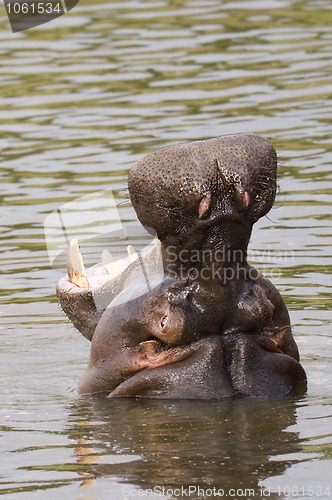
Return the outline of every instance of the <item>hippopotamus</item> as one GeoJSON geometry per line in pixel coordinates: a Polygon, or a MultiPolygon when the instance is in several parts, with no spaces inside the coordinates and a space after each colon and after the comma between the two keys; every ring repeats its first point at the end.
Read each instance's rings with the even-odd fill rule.
{"type": "Polygon", "coordinates": [[[299,360],[299,353],[291,331],[289,315],[284,301],[272,283],[247,262],[247,248],[254,223],[272,208],[276,194],[277,156],[271,143],[262,136],[237,134],[172,146],[159,150],[136,162],[129,172],[128,183],[132,204],[142,225],[156,233],[159,243],[144,259],[147,268],[156,257],[156,247],[161,254],[164,276],[158,285],[123,301],[118,299],[129,291],[120,287],[124,275],[136,272],[132,263],[117,278],[105,278],[104,274],[89,278],[89,288],[79,288],[64,278],[59,282],[57,291],[62,307],[74,324],[91,342],[90,361],[85,375],[78,388],[79,393],[107,393],[109,397],[130,397],[214,399],[238,395],[245,396],[279,397],[287,394],[307,379],[299,360]],[[105,303],[105,311],[97,312],[92,295],[107,287],[110,304],[105,303]]]}

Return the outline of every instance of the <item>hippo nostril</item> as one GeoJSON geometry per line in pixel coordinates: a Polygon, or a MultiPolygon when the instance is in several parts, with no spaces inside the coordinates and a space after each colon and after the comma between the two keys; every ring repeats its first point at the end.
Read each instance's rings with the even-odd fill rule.
{"type": "Polygon", "coordinates": [[[210,207],[211,203],[211,194],[209,194],[203,198],[202,199],[199,204],[198,211],[198,217],[201,218],[206,215],[210,207]]]}

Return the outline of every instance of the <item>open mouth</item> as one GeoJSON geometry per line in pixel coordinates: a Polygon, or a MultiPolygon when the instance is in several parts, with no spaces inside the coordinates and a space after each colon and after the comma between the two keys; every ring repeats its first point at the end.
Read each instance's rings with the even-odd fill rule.
{"type": "Polygon", "coordinates": [[[67,251],[67,275],[60,279],[57,286],[57,295],[62,308],[74,325],[87,339],[91,341],[96,327],[102,314],[107,308],[119,305],[147,292],[163,280],[163,269],[159,243],[147,247],[143,253],[138,255],[130,244],[127,249],[128,255],[116,261],[108,251],[103,251],[101,262],[90,268],[85,269],[78,242],[75,238],[69,243],[67,251]]]}

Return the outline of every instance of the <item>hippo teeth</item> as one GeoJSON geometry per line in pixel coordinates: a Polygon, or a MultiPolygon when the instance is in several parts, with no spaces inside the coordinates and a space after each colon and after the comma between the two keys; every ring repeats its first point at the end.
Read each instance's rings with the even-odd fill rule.
{"type": "Polygon", "coordinates": [[[107,271],[111,276],[111,277],[115,277],[119,275],[122,271],[122,269],[117,261],[115,261],[111,253],[107,250],[103,250],[101,258],[103,266],[105,267],[107,271]]]}
{"type": "Polygon", "coordinates": [[[127,251],[128,255],[129,263],[131,263],[138,259],[138,255],[135,250],[133,246],[132,245],[128,245],[127,247],[127,251]]]}
{"type": "Polygon", "coordinates": [[[82,288],[89,288],[89,283],[85,271],[83,260],[79,247],[78,240],[75,238],[70,241],[67,250],[67,269],[69,280],[72,283],[82,288]]]}
{"type": "Polygon", "coordinates": [[[112,255],[108,250],[104,250],[101,257],[102,263],[105,268],[110,276],[115,278],[123,272],[128,266],[130,264],[139,259],[138,255],[135,251],[133,245],[127,245],[127,253],[128,257],[125,257],[121,259],[115,260],[112,255]]]}

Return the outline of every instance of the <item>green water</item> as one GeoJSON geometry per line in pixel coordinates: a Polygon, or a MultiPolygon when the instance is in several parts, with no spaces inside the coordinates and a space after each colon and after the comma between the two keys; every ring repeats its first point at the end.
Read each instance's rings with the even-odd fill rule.
{"type": "MultiPolygon", "coordinates": [[[[1,494],[14,499],[122,499],[138,497],[140,490],[157,488],[151,498],[160,498],[159,491],[164,487],[164,498],[177,498],[175,488],[194,486],[206,489],[192,494],[191,498],[208,498],[208,487],[223,490],[226,498],[261,498],[270,491],[270,498],[332,498],[332,458],[331,209],[332,111],[332,10],[330,0],[164,1],[135,0],[120,2],[82,0],[70,13],[38,28],[12,35],[4,7],[0,5],[0,89],[1,295],[0,413],[2,465],[0,473],[1,494]],[[252,262],[268,275],[283,294],[289,308],[300,353],[309,381],[306,396],[278,401],[233,400],[216,402],[100,401],[78,399],[73,391],[88,361],[89,344],[68,323],[55,298],[55,284],[65,270],[51,267],[44,237],[45,216],[68,201],[110,187],[119,202],[126,198],[126,177],[129,166],[144,155],[165,145],[239,132],[266,134],[279,152],[279,192],[274,210],[255,226],[250,248],[252,262]]],[[[95,255],[86,255],[88,264],[95,264],[95,255]]]]}

